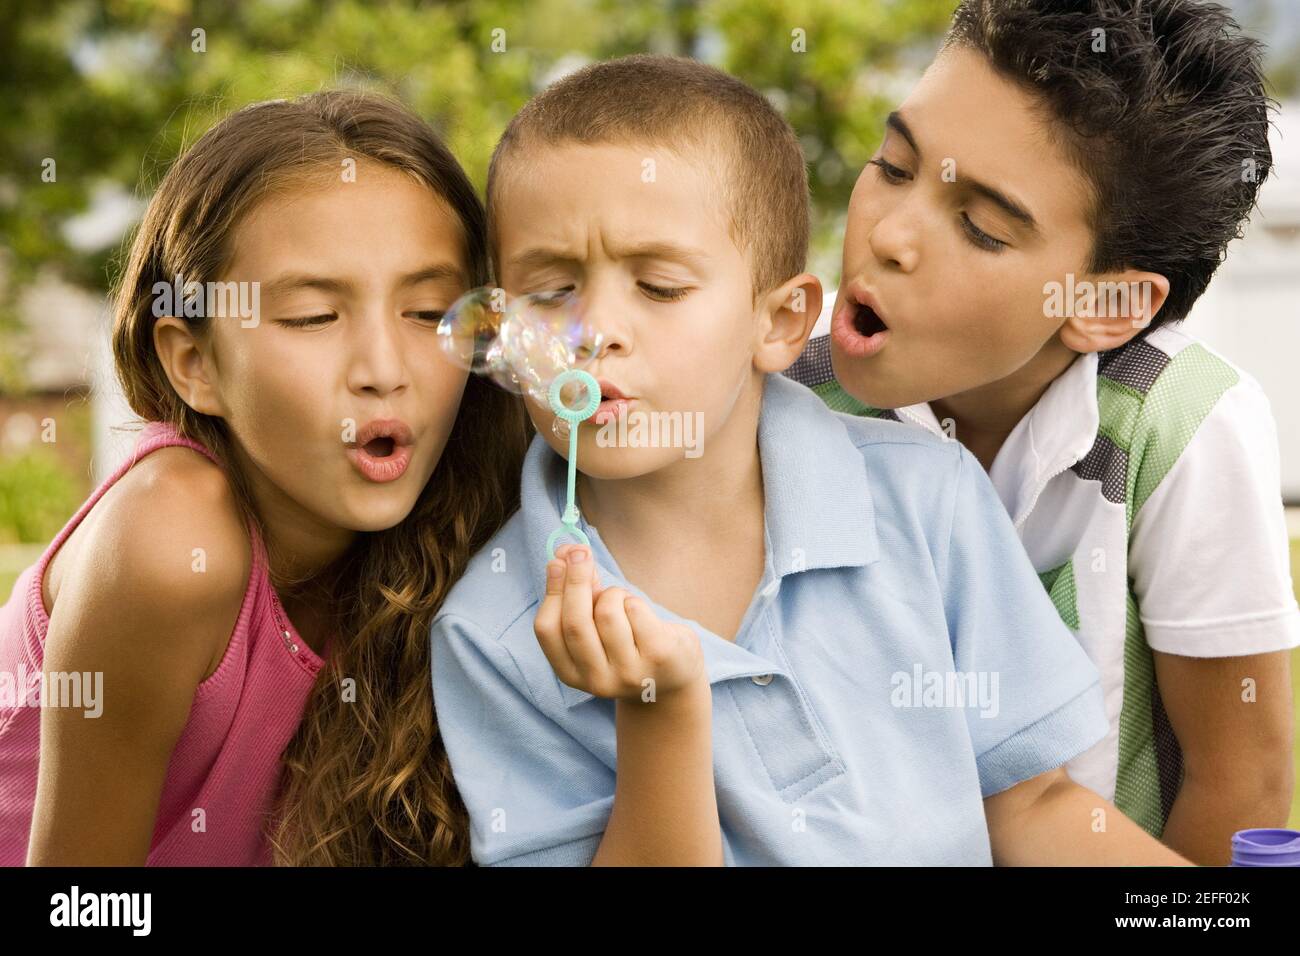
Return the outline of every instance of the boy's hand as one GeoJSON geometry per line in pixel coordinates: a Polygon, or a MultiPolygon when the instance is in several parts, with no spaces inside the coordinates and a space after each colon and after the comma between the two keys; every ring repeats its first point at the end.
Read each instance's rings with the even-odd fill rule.
{"type": "Polygon", "coordinates": [[[619,588],[599,588],[590,549],[583,545],[562,545],[547,566],[546,592],[535,619],[534,631],[546,656],[559,677],[567,685],[603,698],[651,700],[706,680],[700,640],[687,625],[662,621],[645,602],[619,588]]]}

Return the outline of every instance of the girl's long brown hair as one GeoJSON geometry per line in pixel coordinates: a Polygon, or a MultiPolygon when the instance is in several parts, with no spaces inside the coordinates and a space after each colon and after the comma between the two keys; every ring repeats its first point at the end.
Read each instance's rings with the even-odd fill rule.
{"type": "MultiPolygon", "coordinates": [[[[433,615],[475,551],[500,527],[518,505],[519,474],[531,427],[519,400],[471,374],[443,456],[407,519],[388,531],[359,534],[356,542],[311,592],[325,595],[337,631],[297,735],[285,751],[284,792],[268,833],[277,863],[330,865],[463,864],[469,860],[468,823],[437,728],[432,701],[428,641],[433,615]],[[344,678],[354,680],[355,701],[343,695],[344,678]]],[[[342,159],[371,159],[412,175],[446,201],[464,226],[466,263],[475,286],[487,281],[484,208],[460,166],[427,124],[399,104],[372,94],[334,91],[246,106],[214,126],[171,166],[149,204],[116,289],[112,342],[117,372],[132,410],[146,420],[166,421],[209,448],[224,463],[235,494],[250,521],[258,521],[257,510],[233,452],[236,440],[222,419],[194,412],[174,391],[152,346],[154,283],[219,281],[239,222],[264,197],[325,169],[341,170],[342,159]]],[[[208,318],[186,319],[197,336],[206,335],[208,318]]],[[[275,580],[278,587],[304,583],[275,580]]]]}

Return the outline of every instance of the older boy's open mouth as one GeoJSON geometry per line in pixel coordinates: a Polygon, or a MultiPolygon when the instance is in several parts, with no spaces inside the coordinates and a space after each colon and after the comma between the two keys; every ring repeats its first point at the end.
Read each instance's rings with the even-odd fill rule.
{"type": "Polygon", "coordinates": [[[851,290],[833,316],[831,332],[833,343],[848,358],[867,358],[879,352],[890,336],[889,327],[878,311],[873,296],[864,290],[851,290]]]}
{"type": "Polygon", "coordinates": [[[888,328],[878,314],[869,306],[859,302],[854,319],[854,327],[863,337],[869,337],[888,328]]]}

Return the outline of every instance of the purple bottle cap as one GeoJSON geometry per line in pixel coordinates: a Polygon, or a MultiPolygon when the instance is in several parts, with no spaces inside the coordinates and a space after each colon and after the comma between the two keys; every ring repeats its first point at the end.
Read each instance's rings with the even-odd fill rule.
{"type": "Polygon", "coordinates": [[[1234,834],[1231,841],[1232,859],[1230,865],[1255,867],[1300,866],[1300,831],[1285,829],[1246,829],[1234,834]]]}

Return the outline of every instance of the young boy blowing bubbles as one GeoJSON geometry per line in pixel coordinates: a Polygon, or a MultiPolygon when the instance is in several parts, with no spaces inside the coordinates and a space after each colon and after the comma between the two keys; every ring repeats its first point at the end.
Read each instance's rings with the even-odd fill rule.
{"type": "Polygon", "coordinates": [[[568,545],[549,562],[543,548],[564,507],[567,442],[553,434],[551,410],[528,403],[538,433],[524,466],[520,510],[473,561],[437,616],[431,636],[437,721],[471,819],[473,859],[482,864],[810,864],[1185,863],[1058,768],[1107,732],[1097,672],[1055,612],[980,465],[961,445],[892,424],[831,413],[812,392],[778,375],[800,355],[821,306],[820,283],[803,269],[808,230],[806,171],[793,131],[762,97],[734,78],[692,61],[639,55],[585,68],[537,95],[510,124],[492,160],[488,193],[498,280],[510,295],[573,291],[604,340],[590,367],[606,399],[593,422],[580,425],[577,493],[591,547],[568,545]],[[595,436],[602,420],[658,412],[703,416],[704,455],[663,447],[609,447],[595,436]]]}
{"type": "Polygon", "coordinates": [[[1249,212],[1271,161],[1258,44],[1242,36],[1223,8],[1194,0],[1082,0],[1077,2],[968,0],[958,7],[946,45],[917,86],[887,121],[883,143],[857,182],[850,204],[831,337],[815,340],[788,374],[815,389],[837,411],[888,417],[957,438],[984,466],[1063,618],[1101,672],[1109,732],[1068,765],[1068,772],[1175,849],[1200,863],[1226,863],[1235,830],[1286,825],[1294,777],[1288,650],[1300,643],[1300,617],[1291,586],[1273,417],[1256,381],[1183,333],[1179,324],[1204,289],[1249,212]]]}

